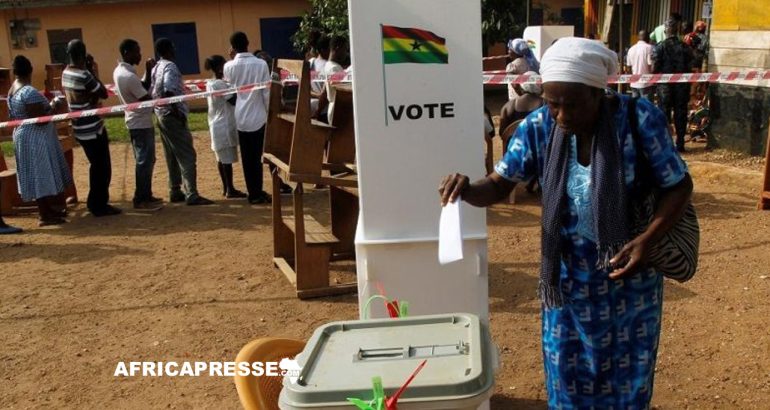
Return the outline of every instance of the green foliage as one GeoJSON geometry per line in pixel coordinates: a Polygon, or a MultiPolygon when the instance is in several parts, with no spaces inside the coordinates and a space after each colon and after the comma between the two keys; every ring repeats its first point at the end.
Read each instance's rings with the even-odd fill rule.
{"type": "MultiPolygon", "coordinates": [[[[302,53],[308,50],[308,41],[313,30],[331,36],[342,36],[349,39],[347,0],[311,0],[311,9],[303,16],[299,29],[292,39],[295,50],[302,53]]],[[[521,36],[526,24],[526,0],[482,0],[482,32],[484,47],[500,42],[506,42],[509,38],[521,36]]]]}
{"type": "Polygon", "coordinates": [[[521,36],[526,25],[526,4],[527,0],[482,0],[482,35],[483,43],[485,47],[498,43],[505,43],[508,39],[521,36]]]}
{"type": "Polygon", "coordinates": [[[292,38],[293,46],[298,52],[303,53],[309,49],[308,43],[312,32],[318,32],[324,34],[330,37],[341,36],[349,39],[347,0],[310,0],[311,6],[310,11],[304,14],[299,29],[292,38]]]}

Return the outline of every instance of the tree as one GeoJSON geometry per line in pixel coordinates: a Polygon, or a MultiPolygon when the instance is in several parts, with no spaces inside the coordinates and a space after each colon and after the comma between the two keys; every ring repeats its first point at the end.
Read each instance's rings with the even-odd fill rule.
{"type": "Polygon", "coordinates": [[[482,0],[482,38],[484,48],[500,42],[507,42],[508,39],[521,36],[525,27],[527,22],[526,14],[527,10],[526,5],[528,0],[482,0]]]}
{"type": "Polygon", "coordinates": [[[312,33],[318,33],[326,35],[330,37],[341,36],[349,39],[347,0],[311,0],[311,9],[303,15],[299,29],[292,38],[294,48],[299,52],[304,53],[310,48],[309,43],[314,34],[312,33]]]}
{"type": "MultiPolygon", "coordinates": [[[[311,9],[304,14],[299,29],[292,39],[294,47],[298,52],[304,52],[308,50],[308,45],[314,31],[331,37],[339,35],[349,39],[347,0],[311,0],[311,9]]],[[[526,4],[528,0],[481,0],[482,14],[482,36],[484,48],[499,42],[506,42],[509,38],[520,37],[526,25],[526,4]]]]}

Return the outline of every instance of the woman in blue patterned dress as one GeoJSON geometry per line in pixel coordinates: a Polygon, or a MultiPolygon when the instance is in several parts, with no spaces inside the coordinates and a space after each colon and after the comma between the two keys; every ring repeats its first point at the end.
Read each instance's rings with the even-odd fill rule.
{"type": "Polygon", "coordinates": [[[538,293],[542,301],[542,342],[549,409],[647,409],[651,400],[655,365],[661,322],[663,277],[655,269],[646,267],[649,250],[681,217],[691,196],[692,182],[685,165],[674,148],[664,114],[643,98],[630,105],[629,99],[605,90],[608,76],[617,72],[617,56],[598,42],[575,38],[558,40],[545,54],[540,65],[546,106],[530,114],[517,130],[504,157],[489,176],[471,184],[466,176],[456,174],[447,176],[439,188],[443,205],[461,198],[474,206],[488,206],[507,197],[516,184],[538,178],[543,189],[542,260],[538,293]],[[633,238],[628,206],[641,182],[657,185],[662,192],[652,221],[643,233],[633,238]],[[653,181],[636,180],[636,162],[648,164],[652,171],[653,181]]]}
{"type": "MultiPolygon", "coordinates": [[[[13,137],[16,158],[19,193],[24,201],[36,201],[40,216],[40,226],[60,224],[65,222],[66,209],[60,199],[65,187],[73,181],[70,173],[53,124],[49,122],[44,124],[32,124],[19,126],[14,130],[13,137]]],[[[13,61],[13,69],[15,80],[8,94],[8,101],[10,117],[15,120],[32,118],[47,115],[52,112],[52,108],[44,96],[31,86],[32,67],[30,61],[23,56],[16,56],[13,61]]]]}

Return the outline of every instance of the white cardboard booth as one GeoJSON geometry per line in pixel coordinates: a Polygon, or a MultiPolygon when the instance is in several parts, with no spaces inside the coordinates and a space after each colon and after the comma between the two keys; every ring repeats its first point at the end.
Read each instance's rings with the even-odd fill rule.
{"type": "MultiPolygon", "coordinates": [[[[474,313],[488,323],[487,234],[485,210],[462,204],[462,222],[464,259],[445,265],[438,263],[438,230],[441,207],[437,190],[442,177],[452,172],[461,172],[474,180],[484,176],[483,103],[480,1],[476,0],[349,0],[352,62],[354,69],[354,100],[360,207],[356,244],[359,305],[362,317],[365,300],[383,290],[388,298],[409,301],[410,315],[462,312],[474,313]],[[421,58],[409,57],[412,51],[423,53],[421,58]],[[406,41],[389,41],[394,36],[406,41]]],[[[383,303],[372,303],[371,318],[388,317],[383,303]]]]}
{"type": "Polygon", "coordinates": [[[530,26],[526,28],[523,33],[522,38],[527,41],[530,48],[539,62],[541,60],[544,53],[554,42],[560,38],[574,36],[574,26],[554,25],[556,26],[530,26]]]}

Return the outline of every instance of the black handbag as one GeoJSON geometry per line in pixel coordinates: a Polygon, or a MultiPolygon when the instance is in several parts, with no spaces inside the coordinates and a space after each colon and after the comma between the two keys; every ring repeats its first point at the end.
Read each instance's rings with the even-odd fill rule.
{"type": "MultiPolygon", "coordinates": [[[[697,269],[698,262],[700,233],[697,215],[694,206],[690,200],[683,215],[671,229],[663,235],[659,241],[652,245],[649,256],[649,264],[666,277],[682,282],[687,281],[693,277],[697,269]]],[[[635,237],[644,232],[654,217],[661,191],[650,181],[654,180],[652,169],[642,147],[641,140],[638,135],[638,121],[636,111],[636,99],[630,99],[628,106],[628,114],[637,156],[634,194],[630,196],[629,213],[632,223],[632,232],[635,237]]]]}

